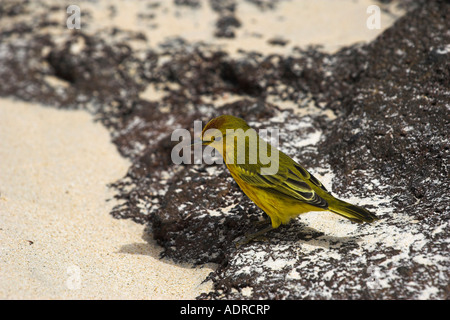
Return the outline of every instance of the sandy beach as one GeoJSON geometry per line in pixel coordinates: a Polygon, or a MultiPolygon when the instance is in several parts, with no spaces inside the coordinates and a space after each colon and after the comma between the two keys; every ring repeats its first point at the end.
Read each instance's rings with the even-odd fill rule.
{"type": "MultiPolygon", "coordinates": [[[[212,290],[212,282],[204,279],[218,267],[214,263],[195,267],[160,258],[162,249],[144,230],[145,226],[126,219],[115,219],[110,214],[117,201],[108,185],[124,177],[131,163],[120,155],[107,129],[94,120],[94,115],[84,110],[60,110],[47,106],[15,100],[11,97],[2,97],[0,104],[0,299],[193,299],[212,290]]],[[[245,2],[236,13],[238,17],[253,22],[239,28],[234,39],[215,38],[211,32],[218,15],[204,2],[199,10],[174,6],[171,0],[158,5],[156,18],[150,21],[135,18],[141,13],[150,14],[142,2],[114,1],[80,2],[81,10],[89,10],[92,14],[85,30],[94,34],[116,26],[145,34],[148,41],[131,41],[133,51],[145,50],[162,43],[170,37],[179,36],[191,41],[204,41],[223,48],[231,55],[238,54],[239,50],[251,51],[256,50],[265,54],[285,54],[297,46],[320,45],[328,52],[334,52],[343,46],[361,42],[370,42],[394,23],[401,13],[392,7],[390,12],[381,11],[381,29],[366,28],[367,8],[372,1],[321,1],[290,1],[280,3],[278,12],[262,11],[245,2]],[[283,39],[288,45],[274,46],[269,44],[269,39],[283,39]],[[109,11],[112,3],[116,9],[114,15],[109,11]]],[[[162,91],[150,84],[140,95],[144,100],[155,101],[162,97],[162,91]]],[[[40,33],[52,33],[64,40],[64,31],[48,28],[40,33]]],[[[62,20],[67,16],[66,12],[54,11],[50,14],[62,20]]],[[[67,86],[61,79],[56,85],[67,86]]],[[[0,22],[0,28],[7,26],[0,22]]]]}
{"type": "Polygon", "coordinates": [[[199,268],[177,264],[159,258],[161,249],[149,239],[143,239],[145,227],[128,220],[116,220],[109,213],[114,204],[113,194],[107,185],[124,176],[129,165],[128,161],[121,157],[112,143],[108,132],[102,125],[94,122],[91,115],[83,111],[66,111],[5,99],[0,99],[0,220],[0,299],[191,299],[209,289],[210,283],[201,283],[212,270],[212,266],[199,268]]]}

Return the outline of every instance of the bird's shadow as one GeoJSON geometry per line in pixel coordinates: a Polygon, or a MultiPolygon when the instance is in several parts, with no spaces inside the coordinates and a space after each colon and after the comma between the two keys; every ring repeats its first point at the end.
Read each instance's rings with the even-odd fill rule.
{"type": "Polygon", "coordinates": [[[301,222],[297,222],[287,225],[283,225],[276,229],[269,232],[264,240],[270,241],[281,242],[284,244],[295,244],[305,243],[310,245],[328,249],[331,248],[341,248],[339,247],[355,248],[359,247],[358,242],[362,241],[360,237],[356,236],[346,236],[342,237],[338,236],[328,235],[309,226],[301,222]]]}
{"type": "Polygon", "coordinates": [[[161,255],[162,249],[151,236],[146,228],[145,228],[142,235],[142,239],[146,242],[134,243],[126,244],[121,246],[117,253],[123,253],[135,255],[141,255],[150,256],[156,259],[159,259],[161,255]]]}
{"type": "Polygon", "coordinates": [[[198,263],[190,259],[175,259],[171,256],[166,254],[164,247],[157,243],[153,236],[152,228],[147,225],[144,229],[141,237],[144,242],[126,244],[121,246],[117,252],[118,253],[136,255],[142,255],[151,257],[157,260],[160,260],[170,265],[176,265],[177,267],[181,267],[189,269],[194,267],[198,267],[209,266],[213,269],[213,265],[209,265],[208,262],[204,263],[198,263]]]}
{"type": "MultiPolygon", "coordinates": [[[[359,247],[358,242],[362,241],[360,237],[356,236],[345,236],[343,237],[328,235],[309,226],[299,221],[296,221],[287,225],[283,225],[265,234],[262,238],[254,240],[242,246],[238,246],[238,250],[245,250],[246,245],[271,245],[275,244],[292,245],[306,244],[314,247],[326,249],[335,248],[345,248],[350,250],[359,247]]],[[[150,256],[158,260],[163,259],[166,263],[180,265],[180,261],[176,261],[172,260],[170,255],[165,255],[165,249],[154,240],[151,228],[147,227],[143,231],[142,238],[145,242],[125,244],[119,248],[118,253],[150,256]]],[[[220,250],[228,250],[225,248],[236,249],[238,242],[245,237],[245,232],[249,231],[253,232],[261,227],[246,225],[248,226],[241,229],[238,236],[235,232],[234,236],[230,237],[225,240],[221,240],[229,243],[223,243],[220,250]]],[[[217,228],[221,228],[226,229],[226,226],[217,221],[217,228]]],[[[192,267],[193,265],[188,258],[185,267],[192,267]]]]}

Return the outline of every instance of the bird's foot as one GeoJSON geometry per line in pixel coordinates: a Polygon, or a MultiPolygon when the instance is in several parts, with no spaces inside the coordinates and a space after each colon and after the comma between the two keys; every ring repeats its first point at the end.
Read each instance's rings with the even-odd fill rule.
{"type": "Polygon", "coordinates": [[[261,220],[254,222],[255,227],[256,226],[260,226],[267,225],[272,223],[270,218],[266,218],[268,219],[261,220]]]}
{"type": "Polygon", "coordinates": [[[244,239],[237,242],[236,243],[236,247],[239,247],[253,241],[260,241],[262,240],[267,241],[267,238],[264,236],[263,235],[274,228],[270,224],[269,226],[254,233],[250,234],[246,234],[244,239]]]}

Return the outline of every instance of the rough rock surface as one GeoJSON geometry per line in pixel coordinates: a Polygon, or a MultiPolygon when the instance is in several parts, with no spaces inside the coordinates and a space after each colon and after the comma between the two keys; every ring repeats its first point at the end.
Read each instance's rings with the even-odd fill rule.
{"type": "MultiPolygon", "coordinates": [[[[174,39],[161,48],[134,53],[127,41],[147,41],[142,35],[122,30],[112,30],[110,34],[86,34],[82,30],[59,36],[43,31],[61,23],[40,14],[33,14],[28,1],[7,1],[0,4],[0,19],[15,19],[16,23],[0,30],[0,95],[44,103],[62,108],[86,108],[108,127],[120,152],[134,162],[127,176],[113,185],[123,203],[111,213],[118,218],[130,218],[148,225],[148,230],[165,250],[165,256],[194,263],[216,262],[221,266],[211,275],[216,289],[199,297],[203,299],[242,298],[304,299],[449,299],[449,158],[450,60],[450,5],[444,1],[425,1],[410,10],[372,43],[344,48],[335,54],[322,53],[319,48],[299,49],[288,56],[266,55],[255,52],[242,53],[241,58],[232,58],[227,53],[207,44],[189,43],[181,39],[174,39]],[[268,234],[267,239],[236,248],[235,242],[256,228],[254,224],[264,215],[240,190],[223,165],[173,165],[170,152],[177,141],[171,141],[171,134],[177,128],[192,129],[194,120],[206,121],[223,113],[244,117],[255,129],[280,128],[280,149],[307,167],[337,196],[364,206],[377,213],[381,220],[371,225],[357,225],[328,213],[309,213],[268,234]],[[142,91],[150,85],[165,92],[160,98],[151,101],[141,98],[142,91]]],[[[240,23],[233,15],[236,2],[210,1],[221,15],[217,23],[216,37],[231,37],[240,23]]],[[[198,6],[198,1],[175,1],[179,5],[198,6]]],[[[267,1],[255,1],[256,5],[267,6],[267,1]]],[[[44,10],[62,10],[57,6],[48,7],[44,10]]]]}

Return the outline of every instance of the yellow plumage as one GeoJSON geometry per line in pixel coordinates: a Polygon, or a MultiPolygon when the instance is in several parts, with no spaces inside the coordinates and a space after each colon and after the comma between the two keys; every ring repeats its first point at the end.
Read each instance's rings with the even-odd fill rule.
{"type": "Polygon", "coordinates": [[[330,211],[356,222],[372,222],[378,219],[374,214],[361,207],[350,204],[340,200],[331,195],[319,181],[299,164],[282,152],[268,144],[256,135],[246,134],[252,130],[244,120],[230,115],[224,115],[213,119],[206,125],[202,132],[202,144],[214,147],[221,153],[232,176],[244,193],[271,218],[271,228],[267,228],[255,234],[255,236],[286,223],[291,219],[303,213],[311,211],[330,211]],[[261,160],[259,156],[262,150],[266,150],[270,163],[261,160]],[[267,175],[267,169],[278,169],[267,175]],[[243,158],[239,151],[245,151],[243,158]],[[255,150],[259,155],[254,155],[255,150]]]}

